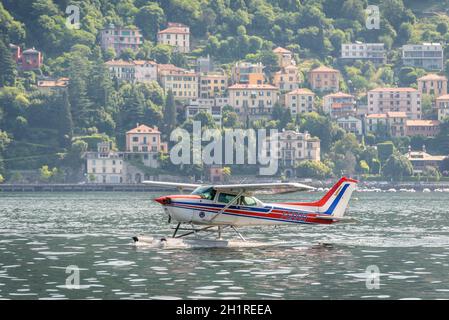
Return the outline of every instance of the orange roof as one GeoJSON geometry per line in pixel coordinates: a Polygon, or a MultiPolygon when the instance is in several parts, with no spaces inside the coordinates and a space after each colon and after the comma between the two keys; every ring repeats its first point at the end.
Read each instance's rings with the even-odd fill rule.
{"type": "Polygon", "coordinates": [[[366,117],[367,118],[374,119],[378,118],[376,119],[386,119],[387,117],[387,115],[385,114],[371,114],[366,117]]]}
{"type": "Polygon", "coordinates": [[[383,87],[385,88],[376,88],[372,90],[368,91],[371,92],[417,92],[417,89],[411,88],[410,87],[406,88],[387,88],[383,87]]]}
{"type": "Polygon", "coordinates": [[[126,61],[122,60],[111,60],[109,61],[108,61],[104,64],[111,66],[132,66],[134,65],[133,62],[126,61]]]}
{"type": "Polygon", "coordinates": [[[439,80],[443,81],[447,81],[447,77],[441,75],[435,74],[429,74],[427,75],[426,75],[417,79],[419,81],[430,81],[434,80],[438,81],[439,80]]]}
{"type": "Polygon", "coordinates": [[[156,65],[156,62],[155,62],[151,60],[135,60],[132,62],[136,65],[142,65],[147,64],[156,65]]]}
{"type": "Polygon", "coordinates": [[[436,120],[407,120],[406,122],[406,126],[438,126],[440,125],[440,121],[436,120]]]}
{"type": "Polygon", "coordinates": [[[437,102],[439,100],[449,100],[449,94],[445,94],[447,95],[438,96],[440,97],[436,98],[437,102]]]}
{"type": "Polygon", "coordinates": [[[407,114],[404,112],[387,112],[387,116],[393,118],[407,118],[407,114]]]}
{"type": "Polygon", "coordinates": [[[339,71],[335,69],[329,67],[323,66],[319,66],[321,67],[318,67],[310,71],[311,72],[317,73],[318,72],[326,72],[339,73],[339,71]]]}
{"type": "Polygon", "coordinates": [[[352,95],[341,92],[337,92],[339,93],[330,94],[325,96],[324,98],[328,97],[329,98],[354,98],[354,96],[352,95]]]}
{"type": "Polygon", "coordinates": [[[170,64],[158,64],[158,67],[159,71],[188,71],[185,69],[181,68],[174,66],[176,65],[170,64]]]}
{"type": "Polygon", "coordinates": [[[277,90],[279,89],[275,86],[268,84],[237,84],[233,85],[228,88],[229,90],[238,89],[266,89],[277,90]]]}
{"type": "Polygon", "coordinates": [[[309,89],[307,88],[301,88],[297,89],[286,94],[289,95],[314,95],[316,94],[309,89]]]}
{"type": "Polygon", "coordinates": [[[186,27],[176,26],[170,26],[165,29],[158,32],[158,34],[190,34],[189,28],[185,26],[186,27]]]}
{"type": "Polygon", "coordinates": [[[278,47],[274,49],[273,52],[276,53],[289,53],[291,54],[292,52],[290,50],[280,47],[278,47]]]}
{"type": "Polygon", "coordinates": [[[138,125],[137,127],[127,132],[127,134],[145,133],[151,133],[160,134],[160,133],[157,127],[152,128],[145,125],[138,125]]]}

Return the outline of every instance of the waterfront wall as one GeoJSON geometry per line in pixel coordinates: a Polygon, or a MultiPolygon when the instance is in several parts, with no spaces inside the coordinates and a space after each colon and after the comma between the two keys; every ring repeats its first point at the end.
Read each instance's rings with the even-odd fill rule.
{"type": "MultiPolygon", "coordinates": [[[[164,192],[171,189],[157,187],[144,184],[0,184],[0,192],[164,192]]],[[[362,182],[359,183],[359,188],[378,188],[384,190],[394,188],[398,190],[402,188],[413,189],[420,191],[426,188],[432,189],[443,188],[449,188],[449,182],[446,181],[442,182],[362,182]]],[[[325,181],[320,181],[304,182],[307,184],[317,188],[320,187],[330,187],[337,181],[333,180],[327,180],[325,181]]],[[[253,181],[246,181],[242,183],[256,183],[253,181]]],[[[178,192],[175,187],[170,190],[178,192]]],[[[262,181],[266,183],[270,181],[262,181]]]]}

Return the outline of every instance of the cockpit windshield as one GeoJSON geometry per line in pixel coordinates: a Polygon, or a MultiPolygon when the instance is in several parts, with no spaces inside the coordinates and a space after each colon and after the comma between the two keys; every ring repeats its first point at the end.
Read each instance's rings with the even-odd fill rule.
{"type": "Polygon", "coordinates": [[[205,186],[201,186],[203,187],[199,187],[192,192],[192,195],[199,195],[202,199],[213,200],[214,200],[216,193],[216,189],[215,191],[213,187],[205,186]]]}

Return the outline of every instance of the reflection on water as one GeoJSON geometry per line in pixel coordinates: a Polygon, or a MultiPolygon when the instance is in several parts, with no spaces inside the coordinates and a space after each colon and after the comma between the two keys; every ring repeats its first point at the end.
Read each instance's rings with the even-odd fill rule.
{"type": "MultiPolygon", "coordinates": [[[[373,299],[449,298],[449,279],[447,275],[449,260],[449,196],[441,194],[357,194],[357,200],[351,203],[350,214],[361,223],[330,226],[297,226],[240,229],[246,237],[258,241],[280,241],[289,244],[273,247],[237,249],[190,249],[168,250],[133,247],[130,236],[141,234],[163,236],[171,233],[161,209],[149,201],[157,194],[127,193],[75,193],[65,194],[39,193],[35,194],[0,194],[0,299],[68,299],[72,298],[93,299],[264,299],[373,299]],[[66,268],[72,264],[80,268],[80,289],[72,289],[66,286],[66,268]],[[367,289],[367,266],[376,265],[380,271],[379,289],[367,289]],[[330,246],[319,246],[320,241],[330,246]]],[[[298,195],[283,195],[271,200],[297,200],[298,195]]],[[[319,194],[301,194],[303,198],[318,198],[319,194]]]]}

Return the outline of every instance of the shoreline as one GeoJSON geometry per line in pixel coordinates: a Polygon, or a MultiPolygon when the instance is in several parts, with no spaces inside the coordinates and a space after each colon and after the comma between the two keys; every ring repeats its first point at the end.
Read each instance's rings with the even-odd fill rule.
{"type": "MultiPolygon", "coordinates": [[[[17,192],[155,192],[171,190],[178,190],[175,188],[163,188],[142,184],[0,184],[0,193],[17,192]]],[[[361,181],[359,184],[359,189],[379,189],[386,192],[389,189],[395,189],[399,192],[399,189],[413,189],[417,191],[421,191],[426,188],[433,191],[436,189],[449,189],[449,181],[439,182],[420,182],[412,181],[396,182],[378,181],[374,182],[366,181],[361,181]]],[[[306,183],[317,188],[324,188],[332,186],[333,182],[315,181],[315,182],[306,183]]]]}

